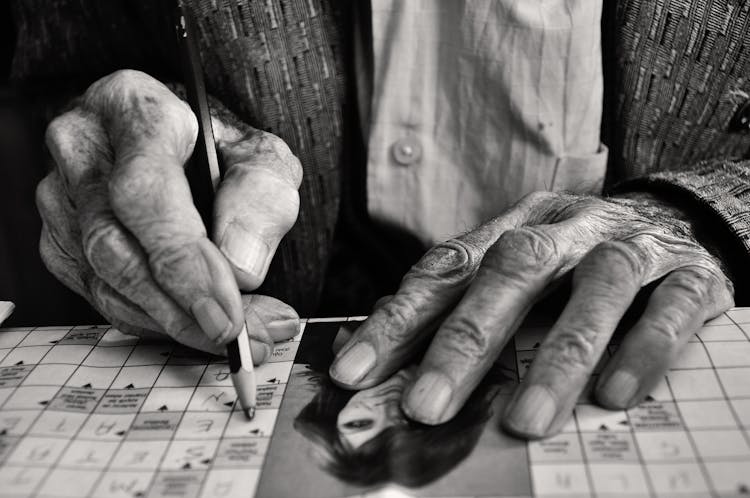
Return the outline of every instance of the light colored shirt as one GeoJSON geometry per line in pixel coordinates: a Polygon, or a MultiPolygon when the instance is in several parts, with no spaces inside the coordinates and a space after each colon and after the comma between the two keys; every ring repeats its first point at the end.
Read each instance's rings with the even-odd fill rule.
{"type": "Polygon", "coordinates": [[[607,151],[599,142],[602,107],[602,77],[600,35],[601,0],[372,0],[372,39],[373,73],[369,116],[364,118],[369,137],[367,180],[368,210],[373,218],[408,229],[427,245],[461,233],[499,214],[525,194],[537,190],[572,190],[580,192],[600,190],[606,169],[607,151]]]}

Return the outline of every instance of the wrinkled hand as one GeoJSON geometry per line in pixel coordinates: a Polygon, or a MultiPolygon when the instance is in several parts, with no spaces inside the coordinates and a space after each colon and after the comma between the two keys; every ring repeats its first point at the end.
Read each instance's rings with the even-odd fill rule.
{"type": "Polygon", "coordinates": [[[660,279],[637,323],[628,332],[615,355],[607,363],[594,390],[599,403],[609,408],[630,407],[647,395],[700,325],[733,305],[733,288],[716,259],[694,239],[690,223],[676,217],[676,211],[649,197],[604,199],[546,192],[529,195],[503,215],[473,231],[434,247],[409,271],[396,295],[375,310],[337,355],[330,372],[333,379],[344,387],[360,389],[379,383],[412,358],[429,341],[428,348],[420,364],[417,379],[406,391],[401,405],[409,417],[427,424],[442,423],[456,414],[488,370],[534,303],[565,274],[572,270],[572,292],[565,308],[541,345],[531,367],[507,409],[503,423],[509,431],[525,437],[541,437],[556,433],[564,425],[621,318],[643,286],[660,279]]]}
{"type": "Polygon", "coordinates": [[[229,123],[213,118],[218,153],[228,169],[215,199],[213,244],[194,205],[182,166],[191,154],[197,135],[198,122],[188,106],[160,82],[143,73],[128,70],[116,72],[94,83],[79,100],[75,108],[56,118],[47,129],[46,142],[57,166],[37,188],[37,203],[43,222],[39,252],[47,266],[62,282],[81,295],[122,331],[141,335],[165,333],[183,344],[214,353],[222,353],[224,344],[237,336],[246,320],[256,362],[268,358],[273,343],[296,334],[298,318],[294,309],[273,298],[258,295],[241,297],[240,288],[249,292],[261,284],[280,240],[295,222],[299,206],[298,188],[301,182],[302,168],[287,146],[277,137],[248,127],[244,132],[229,123]]]}

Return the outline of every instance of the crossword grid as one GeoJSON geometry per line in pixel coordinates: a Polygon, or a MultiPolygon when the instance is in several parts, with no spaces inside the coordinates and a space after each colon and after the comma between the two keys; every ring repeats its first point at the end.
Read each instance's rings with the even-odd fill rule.
{"type": "MultiPolygon", "coordinates": [[[[540,496],[634,496],[737,496],[750,495],[750,393],[750,309],[735,309],[708,323],[691,341],[673,368],[645,402],[632,410],[617,412],[604,410],[591,404],[589,391],[580,398],[573,419],[558,436],[542,441],[529,443],[529,458],[534,494],[540,496]]],[[[520,379],[528,368],[545,330],[530,330],[516,339],[517,364],[520,379]]],[[[614,354],[617,344],[608,347],[608,355],[614,354]]]]}
{"type": "MultiPolygon", "coordinates": [[[[253,422],[246,422],[237,405],[225,361],[168,343],[140,341],[107,326],[3,329],[0,335],[0,496],[52,497],[75,496],[116,497],[247,497],[255,488],[304,326],[303,321],[299,335],[277,346],[269,363],[258,368],[259,408],[253,422]]],[[[557,437],[527,444],[533,488],[535,496],[733,496],[750,494],[750,349],[750,309],[736,309],[709,323],[693,338],[674,367],[645,403],[627,412],[606,411],[591,404],[588,391],[581,397],[572,420],[557,437]]],[[[547,329],[527,329],[516,338],[516,362],[520,379],[526,372],[547,329]]],[[[611,355],[618,345],[611,344],[606,355],[611,355]]],[[[335,318],[308,322],[346,320],[335,318]]]]}
{"type": "Polygon", "coordinates": [[[245,497],[254,490],[304,324],[297,337],[277,346],[269,362],[256,370],[258,389],[258,410],[254,420],[248,423],[237,405],[226,362],[170,343],[149,343],[123,334],[113,328],[98,326],[3,329],[0,338],[0,496],[48,497],[77,496],[116,497],[245,497]]]}

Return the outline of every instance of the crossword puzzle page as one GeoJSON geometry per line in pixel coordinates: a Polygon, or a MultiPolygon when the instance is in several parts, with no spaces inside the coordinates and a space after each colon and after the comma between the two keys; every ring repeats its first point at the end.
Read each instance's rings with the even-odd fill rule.
{"type": "Polygon", "coordinates": [[[248,422],[235,403],[236,397],[224,358],[206,356],[170,343],[145,343],[111,328],[94,326],[69,328],[3,329],[0,335],[0,497],[43,497],[246,497],[253,495],[281,397],[300,338],[277,345],[270,362],[256,369],[258,384],[258,409],[253,422],[248,422]]]}
{"type": "MultiPolygon", "coordinates": [[[[0,497],[252,497],[305,323],[297,337],[276,347],[270,362],[257,368],[259,409],[253,422],[247,422],[238,406],[225,359],[200,354],[172,343],[145,342],[105,326],[18,328],[0,329],[0,497]]],[[[750,309],[735,309],[707,324],[691,342],[665,379],[641,406],[623,413],[597,409],[584,394],[569,425],[558,436],[526,445],[534,496],[616,497],[635,496],[741,496],[750,494],[750,356],[750,309]]],[[[547,329],[527,329],[516,338],[516,362],[520,379],[528,368],[547,329]]],[[[618,346],[612,343],[608,355],[618,346]]]]}

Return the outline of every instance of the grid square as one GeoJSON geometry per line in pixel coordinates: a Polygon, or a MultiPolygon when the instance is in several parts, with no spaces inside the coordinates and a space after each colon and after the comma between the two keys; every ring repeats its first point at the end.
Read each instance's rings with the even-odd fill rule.
{"type": "Polygon", "coordinates": [[[60,388],[56,386],[23,386],[16,389],[11,395],[3,406],[3,410],[26,409],[33,409],[38,410],[49,403],[54,397],[60,388]]]}
{"type": "Polygon", "coordinates": [[[197,385],[206,368],[206,365],[166,365],[161,372],[155,383],[155,387],[187,387],[197,385]]]}
{"type": "Polygon", "coordinates": [[[737,309],[731,310],[726,313],[733,321],[739,324],[750,324],[750,308],[739,308],[737,309]]]}
{"type": "Polygon", "coordinates": [[[4,432],[7,436],[23,436],[27,432],[29,428],[35,421],[39,413],[35,411],[25,410],[2,410],[0,413],[0,431],[4,432]]]}
{"type": "Polygon", "coordinates": [[[160,465],[160,469],[167,470],[181,470],[179,469],[204,470],[209,468],[211,462],[214,457],[218,444],[218,440],[196,441],[180,441],[174,440],[171,443],[160,465]]]}
{"type": "Polygon", "coordinates": [[[124,366],[158,365],[162,365],[166,363],[174,345],[170,343],[144,344],[139,343],[135,347],[126,362],[124,366]]]}
{"type": "Polygon", "coordinates": [[[723,394],[719,383],[713,370],[709,369],[702,369],[698,370],[678,370],[672,371],[668,374],[669,384],[674,394],[674,398],[678,400],[694,400],[723,398],[723,394]]]}
{"type": "Polygon", "coordinates": [[[115,389],[136,388],[149,388],[153,386],[162,368],[162,365],[144,365],[142,366],[133,366],[123,367],[118,374],[117,378],[113,382],[111,388],[115,389]]]}
{"type": "Polygon", "coordinates": [[[713,342],[704,344],[709,353],[715,367],[719,368],[724,367],[742,367],[747,366],[750,355],[750,342],[713,342]]]}
{"type": "Polygon", "coordinates": [[[704,460],[741,457],[750,459],[750,448],[742,433],[738,430],[707,430],[705,431],[693,431],[691,434],[696,446],[698,453],[704,460]]]}
{"type": "Polygon", "coordinates": [[[34,346],[22,347],[14,349],[9,353],[5,357],[0,364],[0,366],[7,366],[21,364],[38,364],[51,348],[51,346],[34,346]]]}
{"type": "Polygon", "coordinates": [[[107,471],[96,486],[93,495],[97,497],[118,498],[131,498],[134,496],[144,496],[155,471],[107,471]]]}
{"type": "Polygon", "coordinates": [[[195,393],[188,406],[188,411],[231,411],[236,397],[236,393],[233,387],[213,386],[201,386],[194,389],[195,393]]]}
{"type": "Polygon", "coordinates": [[[203,491],[201,496],[206,498],[220,496],[223,498],[246,498],[251,491],[255,489],[260,477],[260,469],[214,469],[208,472],[203,485],[203,491]]]}
{"type": "Polygon", "coordinates": [[[201,385],[214,385],[227,386],[232,385],[232,381],[228,365],[223,363],[216,363],[208,365],[208,366],[203,374],[199,383],[201,385]]]}
{"type": "Polygon", "coordinates": [[[145,440],[143,441],[126,441],[121,444],[114,457],[110,465],[110,469],[121,470],[152,470],[157,468],[169,444],[170,440],[157,440],[151,441],[145,440]]]}
{"type": "Polygon", "coordinates": [[[68,328],[58,328],[56,329],[36,329],[28,334],[18,345],[19,347],[26,346],[51,346],[55,344],[65,336],[69,330],[68,328]]]}
{"type": "Polygon", "coordinates": [[[183,416],[174,437],[175,440],[184,439],[217,439],[221,438],[223,432],[231,413],[232,412],[186,412],[183,416]]]}
{"type": "Polygon", "coordinates": [[[47,473],[48,469],[41,467],[32,467],[22,464],[20,465],[7,465],[0,468],[0,493],[4,496],[16,497],[30,495],[47,473]]]}
{"type": "Polygon", "coordinates": [[[733,324],[734,322],[727,313],[723,313],[715,318],[706,322],[704,325],[704,328],[719,325],[733,324]]]}
{"type": "Polygon", "coordinates": [[[124,414],[101,414],[95,413],[90,415],[77,436],[82,439],[90,439],[106,441],[121,441],[126,434],[136,416],[136,413],[124,414]]]}
{"type": "Polygon", "coordinates": [[[58,465],[78,469],[104,469],[112,457],[118,446],[119,442],[109,441],[73,440],[61,457],[58,465]]]}
{"type": "Polygon", "coordinates": [[[637,496],[647,496],[649,492],[645,477],[643,468],[638,464],[619,464],[615,465],[590,463],[589,467],[594,489],[598,496],[611,494],[637,496]]]}
{"type": "MultiPolygon", "coordinates": [[[[710,368],[711,364],[708,356],[703,346],[700,342],[690,342],[692,343],[687,343],[672,366],[672,369],[710,368]]],[[[734,345],[738,343],[730,343],[734,345]]]]}
{"type": "Polygon", "coordinates": [[[750,428],[750,399],[732,399],[731,402],[732,406],[734,409],[742,426],[746,428],[750,428]]]}
{"type": "Polygon", "coordinates": [[[646,468],[656,492],[668,496],[691,494],[693,496],[709,496],[710,494],[706,483],[700,468],[697,463],[664,464],[658,463],[647,464],[646,468]]]}
{"type": "Polygon", "coordinates": [[[122,367],[133,348],[132,346],[111,346],[109,347],[95,346],[91,351],[82,364],[86,366],[103,367],[122,367]]]}
{"type": "Polygon", "coordinates": [[[8,458],[7,462],[22,465],[50,465],[56,462],[62,452],[68,443],[67,439],[46,437],[28,436],[19,441],[15,449],[8,458]]]}
{"type": "Polygon", "coordinates": [[[747,339],[740,328],[731,322],[730,324],[706,327],[699,331],[698,335],[703,342],[732,341],[746,341],[747,339]]]}
{"type": "Polygon", "coordinates": [[[251,437],[270,437],[272,433],[278,413],[278,409],[266,409],[264,410],[257,410],[255,416],[252,421],[248,421],[242,411],[236,410],[232,412],[224,433],[224,438],[251,437]]]}
{"type": "Polygon", "coordinates": [[[119,368],[113,367],[94,367],[80,366],[68,380],[66,386],[85,387],[96,389],[105,389],[109,387],[119,371],[119,368]]]}
{"type": "Polygon", "coordinates": [[[535,495],[578,496],[586,495],[590,492],[584,464],[539,464],[531,463],[531,475],[533,488],[535,495]]]}
{"type": "Polygon", "coordinates": [[[731,398],[738,397],[750,396],[750,368],[723,368],[717,369],[717,373],[725,390],[727,395],[731,398]]]}
{"type": "Polygon", "coordinates": [[[183,411],[187,406],[193,394],[195,388],[190,387],[188,388],[152,388],[141,409],[142,412],[171,411],[183,411]]]}
{"type": "Polygon", "coordinates": [[[0,388],[0,407],[2,407],[5,402],[15,390],[15,388],[13,387],[4,387],[0,388]]]}
{"type": "Polygon", "coordinates": [[[709,462],[705,464],[707,470],[714,487],[721,496],[742,496],[747,494],[747,489],[750,488],[750,460],[744,460],[740,461],[714,462],[709,462]]]}
{"type": "Polygon", "coordinates": [[[74,469],[55,468],[48,476],[39,491],[40,495],[46,497],[78,497],[87,496],[95,484],[100,474],[98,471],[74,469]]]}
{"type": "Polygon", "coordinates": [[[583,459],[578,435],[573,433],[563,433],[546,439],[535,441],[530,441],[527,446],[530,461],[535,463],[550,462],[579,462],[583,459]]]}
{"type": "Polygon", "coordinates": [[[89,345],[56,345],[50,349],[46,356],[42,359],[40,363],[53,363],[72,364],[77,366],[81,364],[91,350],[93,346],[89,345]]]}
{"type": "Polygon", "coordinates": [[[39,364],[28,374],[21,385],[50,385],[63,386],[76,369],[76,365],[54,364],[39,364]]]}
{"type": "Polygon", "coordinates": [[[14,348],[29,334],[30,330],[0,330],[0,348],[14,348]]]}
{"type": "Polygon", "coordinates": [[[686,401],[678,402],[679,409],[684,422],[687,427],[692,429],[711,428],[737,428],[737,424],[728,404],[725,400],[706,400],[702,401],[686,401]]]}
{"type": "Polygon", "coordinates": [[[30,429],[29,434],[38,436],[53,437],[73,437],[84,423],[88,415],[81,413],[51,411],[45,410],[36,420],[30,429]]]}
{"type": "Polygon", "coordinates": [[[693,461],[695,456],[686,433],[683,431],[652,431],[647,432],[637,432],[634,434],[644,462],[657,462],[661,461],[668,462],[693,461]]]}

